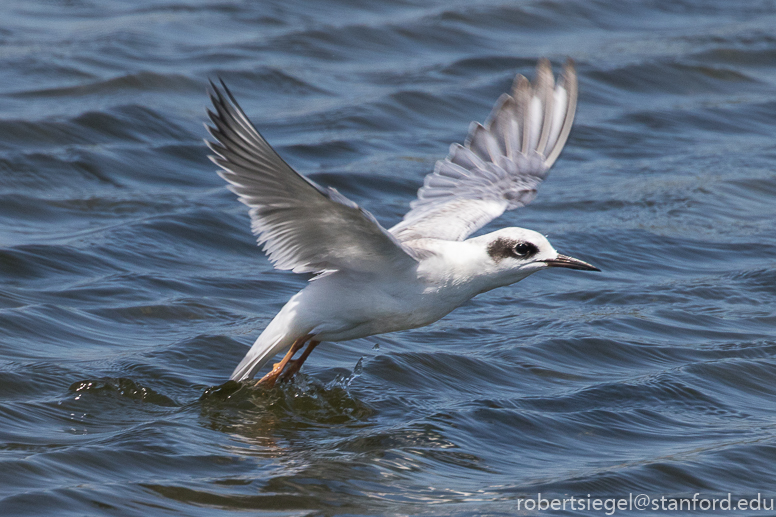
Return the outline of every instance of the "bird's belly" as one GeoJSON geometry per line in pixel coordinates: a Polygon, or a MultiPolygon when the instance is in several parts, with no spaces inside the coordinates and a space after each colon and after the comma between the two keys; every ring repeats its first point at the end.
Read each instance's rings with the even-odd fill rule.
{"type": "Polygon", "coordinates": [[[316,337],[322,341],[342,341],[425,326],[438,320],[453,310],[458,304],[441,303],[421,294],[397,296],[379,292],[377,293],[362,293],[341,301],[337,304],[338,310],[327,317],[321,314],[320,323],[316,337]]]}
{"type": "Polygon", "coordinates": [[[434,316],[403,313],[404,314],[383,314],[374,316],[370,319],[363,318],[359,319],[355,318],[349,320],[343,325],[337,325],[323,324],[320,331],[316,335],[317,339],[323,341],[343,341],[415,328],[424,326],[438,320],[445,315],[434,316]]]}

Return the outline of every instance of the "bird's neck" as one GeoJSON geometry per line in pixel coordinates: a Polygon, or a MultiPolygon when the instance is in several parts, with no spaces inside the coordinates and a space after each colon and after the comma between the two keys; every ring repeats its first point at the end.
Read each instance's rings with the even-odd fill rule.
{"type": "Polygon", "coordinates": [[[428,240],[424,244],[425,248],[432,253],[420,263],[418,269],[418,278],[432,290],[446,291],[450,296],[454,293],[459,297],[467,299],[483,292],[499,286],[493,283],[492,272],[488,271],[488,266],[489,259],[486,252],[483,248],[468,241],[454,241],[428,240]]]}

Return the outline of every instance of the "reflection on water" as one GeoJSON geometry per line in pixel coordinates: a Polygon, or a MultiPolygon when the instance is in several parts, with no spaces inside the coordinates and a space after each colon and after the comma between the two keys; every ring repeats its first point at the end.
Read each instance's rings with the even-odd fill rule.
{"type": "Polygon", "coordinates": [[[265,434],[278,430],[298,431],[310,427],[327,427],[354,426],[358,423],[367,421],[373,412],[368,406],[354,399],[340,382],[334,382],[324,385],[312,378],[300,375],[293,383],[286,383],[275,389],[254,388],[248,384],[229,381],[222,385],[207,389],[200,400],[203,415],[211,429],[251,438],[262,439],[265,434]]]}

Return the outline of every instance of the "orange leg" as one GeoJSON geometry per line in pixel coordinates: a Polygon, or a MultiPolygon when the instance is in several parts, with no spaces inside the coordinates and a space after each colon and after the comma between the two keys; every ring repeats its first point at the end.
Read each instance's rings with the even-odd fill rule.
{"type": "Polygon", "coordinates": [[[302,353],[298,359],[290,361],[290,362],[286,370],[280,378],[281,383],[282,382],[289,380],[298,372],[305,361],[313,350],[320,342],[312,340],[314,341],[310,341],[303,353],[302,353]]]}
{"type": "Polygon", "coordinates": [[[308,334],[303,337],[296,340],[292,345],[288,352],[280,362],[273,365],[273,369],[258,381],[255,386],[261,386],[267,388],[273,388],[278,378],[286,366],[293,356],[312,336],[308,334]]]}

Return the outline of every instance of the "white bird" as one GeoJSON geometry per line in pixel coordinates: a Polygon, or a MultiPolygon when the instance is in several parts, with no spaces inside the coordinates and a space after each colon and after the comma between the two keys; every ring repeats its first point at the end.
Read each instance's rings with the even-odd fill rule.
{"type": "Polygon", "coordinates": [[[453,144],[447,158],[438,162],[402,221],[386,231],[371,214],[331,188],[325,189],[293,170],[259,134],[222,81],[223,92],[213,84],[210,96],[216,112],[207,111],[214,127],[206,126],[216,142],[206,142],[215,155],[210,157],[239,200],[250,208],[252,230],[276,269],[316,274],[304,289],[292,297],[264,330],[231,375],[232,381],[250,380],[274,355],[286,351],[285,357],[256,384],[268,387],[292,377],[321,341],[342,341],[430,325],[478,294],[522,280],[534,272],[553,267],[600,271],[589,263],[559,254],[542,234],[513,226],[468,239],[469,235],[506,211],[528,205],[566,142],[576,110],[577,80],[573,62],[568,61],[556,86],[548,59],[538,62],[534,84],[518,74],[510,95],[502,94],[484,126],[473,122],[465,145],[453,144]],[[298,360],[292,357],[307,343],[298,360]]]}

